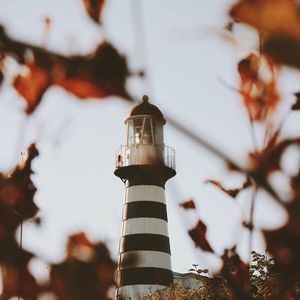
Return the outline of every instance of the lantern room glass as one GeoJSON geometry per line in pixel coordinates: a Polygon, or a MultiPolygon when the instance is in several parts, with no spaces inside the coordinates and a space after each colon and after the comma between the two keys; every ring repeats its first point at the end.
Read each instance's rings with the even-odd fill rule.
{"type": "Polygon", "coordinates": [[[141,144],[146,145],[163,145],[163,123],[159,120],[155,118],[148,116],[142,116],[140,117],[135,117],[127,121],[127,142],[126,140],[128,146],[141,144]]]}

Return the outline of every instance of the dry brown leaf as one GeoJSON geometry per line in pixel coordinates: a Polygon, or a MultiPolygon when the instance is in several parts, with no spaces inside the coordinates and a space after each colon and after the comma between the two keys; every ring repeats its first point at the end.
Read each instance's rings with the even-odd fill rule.
{"type": "Polygon", "coordinates": [[[19,75],[15,78],[14,82],[14,86],[18,93],[24,97],[27,103],[26,113],[31,114],[40,102],[44,93],[50,85],[50,79],[48,71],[42,68],[33,62],[27,65],[28,69],[28,73],[24,75],[19,75]]]}
{"type": "Polygon", "coordinates": [[[200,247],[202,250],[214,253],[214,252],[206,238],[206,234],[207,228],[205,224],[200,220],[198,220],[198,222],[195,227],[188,231],[188,233],[191,238],[194,242],[196,246],[196,247],[200,247]]]}
{"type": "Polygon", "coordinates": [[[291,109],[294,110],[300,110],[300,92],[298,92],[294,94],[296,96],[296,100],[294,104],[292,105],[291,109]]]}
{"type": "Polygon", "coordinates": [[[193,199],[190,199],[185,201],[181,203],[180,202],[180,206],[185,209],[195,209],[196,207],[193,199]]]}
{"type": "Polygon", "coordinates": [[[254,27],[265,36],[276,35],[288,35],[296,39],[300,40],[300,25],[299,8],[297,2],[294,0],[241,0],[231,8],[230,15],[238,22],[244,23],[254,27]]]}
{"type": "Polygon", "coordinates": [[[91,19],[97,23],[101,24],[101,18],[105,2],[104,0],[82,0],[86,11],[91,18],[91,19]]]}

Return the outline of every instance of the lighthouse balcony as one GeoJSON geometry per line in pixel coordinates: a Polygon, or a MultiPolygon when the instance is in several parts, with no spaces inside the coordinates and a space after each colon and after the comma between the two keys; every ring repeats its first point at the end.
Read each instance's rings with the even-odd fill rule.
{"type": "Polygon", "coordinates": [[[122,145],[117,152],[116,157],[116,166],[115,164],[116,169],[130,166],[141,165],[165,166],[171,169],[175,170],[175,150],[169,146],[152,144],[136,144],[134,145],[122,145]]]}

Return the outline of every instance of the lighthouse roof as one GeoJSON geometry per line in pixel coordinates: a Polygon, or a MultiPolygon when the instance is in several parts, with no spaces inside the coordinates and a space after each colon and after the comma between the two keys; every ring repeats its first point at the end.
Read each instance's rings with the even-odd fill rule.
{"type": "Polygon", "coordinates": [[[132,108],[132,109],[128,117],[129,118],[134,116],[145,115],[154,116],[155,118],[162,119],[160,120],[164,123],[166,122],[162,113],[158,107],[154,105],[149,103],[149,99],[148,96],[144,95],[142,98],[142,100],[139,104],[132,108]]]}

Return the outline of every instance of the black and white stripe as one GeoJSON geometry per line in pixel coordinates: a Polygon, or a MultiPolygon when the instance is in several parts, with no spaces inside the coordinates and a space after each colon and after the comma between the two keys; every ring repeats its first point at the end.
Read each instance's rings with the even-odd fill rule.
{"type": "Polygon", "coordinates": [[[121,295],[126,299],[135,299],[152,291],[163,288],[169,285],[173,282],[173,277],[171,267],[171,257],[170,244],[168,234],[167,212],[165,200],[165,192],[163,187],[154,185],[129,185],[126,188],[126,193],[123,210],[122,235],[120,240],[118,270],[116,275],[117,295],[121,295]]]}

